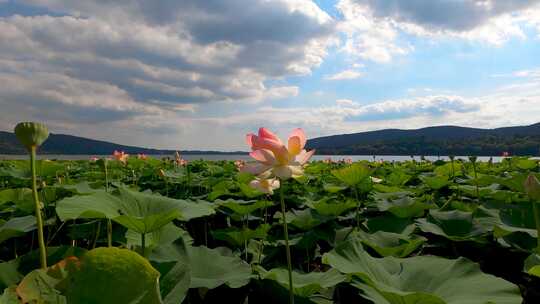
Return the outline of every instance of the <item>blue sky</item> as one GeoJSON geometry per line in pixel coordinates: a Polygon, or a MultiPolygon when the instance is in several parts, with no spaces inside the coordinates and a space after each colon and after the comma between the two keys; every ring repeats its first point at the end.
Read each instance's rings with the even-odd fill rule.
{"type": "Polygon", "coordinates": [[[11,130],[18,121],[33,120],[45,122],[53,132],[78,135],[128,144],[161,148],[194,149],[245,150],[244,135],[264,125],[284,137],[292,128],[303,127],[309,137],[391,128],[409,129],[437,125],[455,125],[488,128],[540,122],[540,0],[252,0],[247,6],[245,0],[167,1],[119,0],[105,4],[101,1],[37,0],[0,0],[0,130],[11,130]]]}

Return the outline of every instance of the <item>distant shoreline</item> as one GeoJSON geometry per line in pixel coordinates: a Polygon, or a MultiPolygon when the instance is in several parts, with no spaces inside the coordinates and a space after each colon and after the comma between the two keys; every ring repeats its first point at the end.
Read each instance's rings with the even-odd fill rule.
{"type": "MultiPolygon", "coordinates": [[[[224,154],[181,154],[183,158],[189,161],[196,160],[221,161],[227,161],[242,160],[249,161],[253,159],[246,153],[238,154],[222,153],[224,154]]],[[[70,160],[74,161],[81,160],[88,160],[92,157],[104,158],[112,156],[110,155],[95,155],[89,154],[85,155],[77,154],[66,155],[52,154],[43,154],[38,156],[39,159],[64,160],[70,160]]],[[[372,155],[314,155],[311,160],[320,161],[325,160],[330,158],[333,161],[338,161],[346,159],[350,159],[353,161],[360,161],[364,160],[369,161],[373,161],[374,159],[372,155]]],[[[411,160],[411,156],[407,155],[376,155],[374,160],[395,161],[406,161],[411,160]]],[[[24,160],[28,158],[28,156],[23,154],[13,155],[0,154],[0,161],[5,160],[24,160]]],[[[489,161],[490,157],[495,162],[499,162],[505,157],[497,156],[479,156],[478,161],[489,161]]],[[[448,161],[450,157],[446,156],[436,156],[424,156],[425,159],[431,161],[443,160],[448,161]]],[[[156,158],[174,157],[174,154],[151,154],[148,156],[156,158]]],[[[456,159],[468,160],[468,156],[456,156],[456,159]]],[[[416,161],[420,161],[423,156],[417,155],[413,156],[416,161]]]]}

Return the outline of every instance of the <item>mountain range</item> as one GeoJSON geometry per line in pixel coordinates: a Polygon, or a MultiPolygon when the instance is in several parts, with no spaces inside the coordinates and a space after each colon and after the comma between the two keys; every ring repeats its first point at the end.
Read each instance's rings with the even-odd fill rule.
{"type": "MultiPolygon", "coordinates": [[[[141,153],[151,155],[173,155],[176,150],[164,150],[122,145],[109,142],[85,138],[71,135],[59,134],[53,134],[51,133],[49,137],[39,149],[39,154],[53,154],[76,155],[109,155],[115,150],[123,151],[129,154],[136,154],[141,153]]],[[[0,154],[26,154],[24,147],[20,144],[14,133],[0,131],[0,154]]],[[[237,154],[246,152],[230,152],[208,151],[190,150],[192,151],[179,151],[183,154],[237,154]]]]}
{"type": "MultiPolygon", "coordinates": [[[[317,150],[318,155],[477,155],[496,156],[508,151],[512,155],[537,155],[540,151],[540,122],[534,125],[486,129],[451,126],[437,126],[410,130],[392,129],[328,136],[310,139],[307,143],[307,148],[317,150]]],[[[171,155],[176,151],[136,147],[123,145],[64,134],[52,134],[40,149],[40,154],[103,155],[111,154],[115,150],[121,150],[131,154],[143,153],[154,155],[171,155]]],[[[26,152],[13,133],[0,131],[0,154],[25,154],[26,152]]],[[[184,154],[245,154],[241,151],[230,152],[208,151],[180,151],[184,154]]]]}
{"type": "Polygon", "coordinates": [[[451,126],[437,126],[411,130],[393,129],[330,136],[315,138],[308,141],[307,147],[317,149],[317,154],[358,155],[464,155],[495,156],[500,155],[504,152],[508,152],[512,155],[535,155],[539,153],[540,147],[540,123],[527,126],[506,127],[491,129],[486,129],[451,126]]]}

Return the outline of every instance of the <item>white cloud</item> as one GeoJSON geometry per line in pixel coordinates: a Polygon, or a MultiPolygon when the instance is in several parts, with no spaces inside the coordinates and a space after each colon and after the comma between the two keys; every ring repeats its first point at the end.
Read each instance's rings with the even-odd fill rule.
{"type": "Polygon", "coordinates": [[[339,28],[345,35],[345,41],[342,46],[342,51],[361,59],[382,63],[389,63],[395,56],[404,55],[412,51],[413,47],[399,39],[404,34],[414,35],[431,39],[464,39],[475,43],[481,42],[497,46],[504,44],[513,37],[527,39],[523,29],[526,25],[536,27],[540,31],[540,1],[534,0],[469,0],[457,1],[435,0],[430,1],[414,0],[409,1],[391,0],[340,0],[336,6],[343,16],[343,20],[339,23],[339,28]]]}
{"type": "Polygon", "coordinates": [[[332,75],[326,75],[325,78],[327,80],[348,80],[355,79],[359,78],[363,76],[363,73],[356,70],[350,69],[349,69],[337,73],[332,75]]]}
{"type": "MultiPolygon", "coordinates": [[[[518,125],[526,125],[539,122],[540,112],[540,80],[496,88],[489,93],[478,96],[468,96],[444,94],[387,100],[365,105],[350,99],[338,99],[333,106],[277,108],[270,106],[260,108],[248,114],[234,115],[217,118],[207,118],[203,121],[208,124],[216,124],[227,130],[255,130],[262,125],[276,131],[281,136],[286,136],[290,130],[296,127],[303,127],[310,138],[331,135],[391,128],[410,129],[439,125],[453,125],[474,127],[491,128],[518,125]]],[[[234,147],[239,149],[246,148],[239,138],[234,147]]]]}
{"type": "Polygon", "coordinates": [[[62,15],[24,16],[24,13],[0,18],[0,41],[9,43],[0,43],[0,60],[19,67],[15,74],[29,74],[28,65],[19,64],[32,62],[34,71],[62,75],[67,74],[72,78],[96,82],[116,87],[128,93],[133,101],[143,104],[158,100],[167,103],[188,104],[221,101],[259,102],[266,98],[296,95],[298,90],[285,86],[280,88],[264,85],[267,81],[287,76],[308,74],[323,61],[328,46],[334,43],[334,20],[309,0],[252,1],[248,7],[241,0],[211,3],[192,0],[172,2],[120,1],[103,3],[99,1],[25,0],[27,4],[37,5],[62,15]]]}

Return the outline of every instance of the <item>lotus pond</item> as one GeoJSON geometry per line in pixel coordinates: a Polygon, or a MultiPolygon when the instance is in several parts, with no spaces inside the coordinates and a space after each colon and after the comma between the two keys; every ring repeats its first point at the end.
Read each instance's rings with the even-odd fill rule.
{"type": "Polygon", "coordinates": [[[534,189],[527,191],[526,181],[529,174],[540,176],[538,162],[527,158],[507,158],[499,163],[467,161],[343,162],[309,162],[301,176],[282,181],[278,192],[264,193],[249,186],[255,176],[238,171],[238,164],[230,161],[193,161],[181,164],[171,159],[126,157],[120,160],[68,161],[36,161],[37,193],[41,208],[45,254],[41,260],[29,161],[0,161],[0,277],[1,303],[288,303],[289,283],[280,197],[284,199],[291,256],[294,303],[444,303],[455,304],[498,303],[540,303],[540,256],[538,250],[537,212],[534,189]]]}

